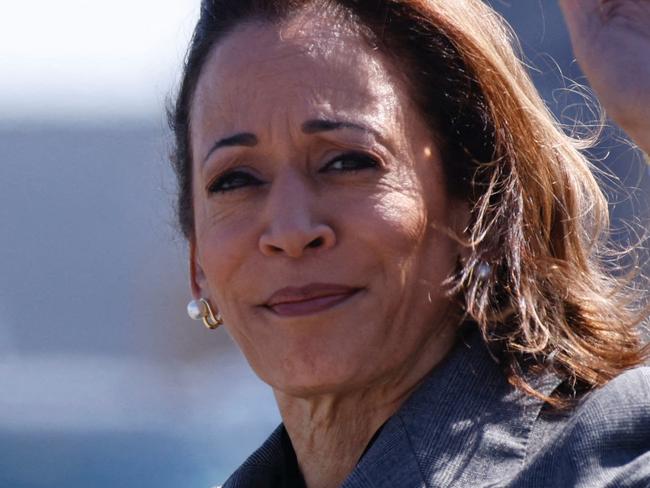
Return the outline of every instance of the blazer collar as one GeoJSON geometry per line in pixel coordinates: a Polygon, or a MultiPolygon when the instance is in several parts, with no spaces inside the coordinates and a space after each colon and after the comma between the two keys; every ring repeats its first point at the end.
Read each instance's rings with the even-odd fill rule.
{"type": "MultiPolygon", "coordinates": [[[[445,487],[456,486],[500,486],[499,481],[510,471],[523,463],[530,431],[543,405],[542,401],[524,394],[512,387],[507,381],[501,369],[486,347],[478,330],[472,330],[458,341],[454,349],[442,363],[436,367],[423,383],[387,423],[380,435],[341,488],[363,487],[384,488],[399,486],[445,487]]],[[[540,376],[527,377],[529,384],[545,395],[550,394],[562,381],[554,375],[547,373],[540,376]]]]}

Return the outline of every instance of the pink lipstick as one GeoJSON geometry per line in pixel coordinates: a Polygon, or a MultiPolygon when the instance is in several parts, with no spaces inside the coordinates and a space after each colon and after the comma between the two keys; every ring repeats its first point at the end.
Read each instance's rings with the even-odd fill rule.
{"type": "Polygon", "coordinates": [[[305,315],[319,312],[335,306],[347,300],[358,293],[361,289],[340,285],[318,283],[314,283],[303,287],[289,287],[283,288],[274,292],[264,305],[278,315],[287,317],[305,315]]]}

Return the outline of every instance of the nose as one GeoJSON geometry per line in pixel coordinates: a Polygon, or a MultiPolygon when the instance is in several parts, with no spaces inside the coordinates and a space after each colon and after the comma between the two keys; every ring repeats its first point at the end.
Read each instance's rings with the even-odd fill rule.
{"type": "Polygon", "coordinates": [[[267,203],[264,210],[266,223],[264,230],[259,239],[259,249],[266,256],[284,256],[298,259],[307,253],[322,251],[333,247],[336,242],[336,234],[330,225],[320,220],[312,209],[316,203],[316,197],[306,184],[297,178],[290,178],[289,181],[277,182],[269,193],[267,203]]]}

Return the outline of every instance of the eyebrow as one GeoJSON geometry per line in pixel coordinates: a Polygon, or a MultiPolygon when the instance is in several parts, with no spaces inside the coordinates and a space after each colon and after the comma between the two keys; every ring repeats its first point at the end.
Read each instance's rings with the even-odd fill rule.
{"type": "MultiPolygon", "coordinates": [[[[308,134],[312,134],[343,129],[353,129],[372,134],[377,137],[380,135],[374,130],[364,126],[348,121],[339,121],[323,119],[313,119],[303,123],[301,127],[303,133],[308,134]]],[[[217,150],[224,147],[241,146],[252,147],[258,144],[258,139],[255,134],[248,132],[243,132],[218,140],[209,150],[204,159],[204,163],[217,150]]]]}
{"type": "Polygon", "coordinates": [[[210,149],[204,159],[204,164],[210,156],[217,150],[224,147],[239,146],[252,147],[258,144],[258,138],[252,133],[240,133],[218,140],[210,149]]]}

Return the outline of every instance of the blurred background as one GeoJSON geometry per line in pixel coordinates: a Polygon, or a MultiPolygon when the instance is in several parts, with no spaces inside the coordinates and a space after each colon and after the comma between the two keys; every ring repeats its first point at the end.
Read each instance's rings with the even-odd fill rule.
{"type": "MultiPolygon", "coordinates": [[[[173,215],[174,181],[167,159],[171,141],[164,114],[166,99],[175,92],[185,49],[198,14],[199,0],[115,0],[107,2],[33,0],[29,2],[0,0],[0,487],[209,487],[220,483],[275,427],[280,420],[270,390],[253,375],[224,330],[210,332],[184,315],[189,294],[185,243],[176,229],[173,215]]],[[[563,122],[593,120],[567,79],[585,82],[573,58],[563,20],[554,0],[493,1],[493,6],[511,22],[520,38],[532,75],[548,104],[563,122]]],[[[629,229],[616,236],[623,242],[638,231],[649,216],[650,174],[616,128],[611,128],[593,154],[598,166],[616,174],[628,188],[626,196],[610,192],[616,228],[629,229]]]]}

